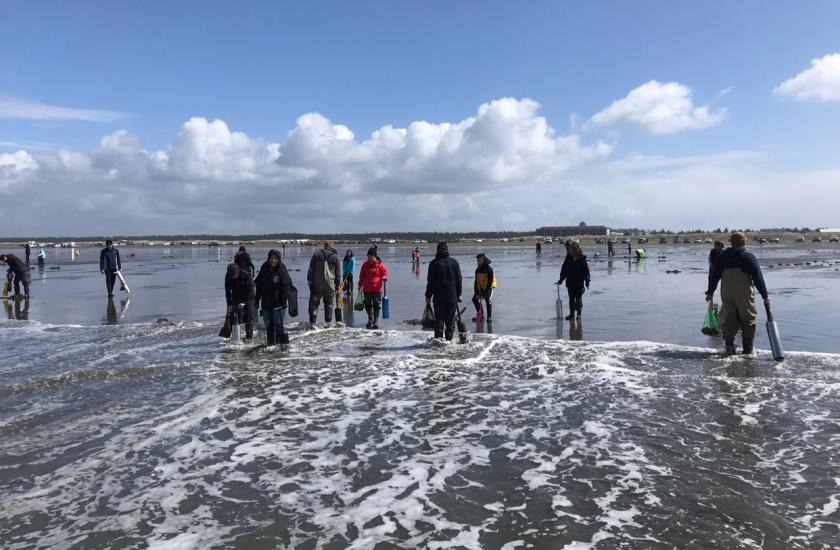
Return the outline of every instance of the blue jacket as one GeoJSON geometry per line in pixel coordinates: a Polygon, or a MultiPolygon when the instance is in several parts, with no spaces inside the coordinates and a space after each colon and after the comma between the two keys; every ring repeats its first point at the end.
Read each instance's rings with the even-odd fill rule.
{"type": "Polygon", "coordinates": [[[743,247],[730,247],[723,251],[713,263],[709,276],[709,281],[707,294],[713,294],[715,291],[724,271],[728,269],[738,269],[750,276],[754,285],[762,297],[766,299],[768,295],[762,273],[758,262],[755,256],[743,247]]]}
{"type": "Polygon", "coordinates": [[[109,270],[114,271],[121,270],[121,263],[118,249],[114,247],[109,252],[107,248],[102,248],[100,255],[100,271],[109,270]]]}
{"type": "Polygon", "coordinates": [[[355,256],[348,257],[350,258],[345,257],[343,261],[342,267],[343,269],[343,273],[353,274],[355,270],[356,263],[355,256]]]}

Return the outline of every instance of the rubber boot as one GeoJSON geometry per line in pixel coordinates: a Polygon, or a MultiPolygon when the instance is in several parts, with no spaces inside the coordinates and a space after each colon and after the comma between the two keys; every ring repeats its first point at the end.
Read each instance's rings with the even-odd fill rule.
{"type": "Polygon", "coordinates": [[[270,328],[268,329],[266,333],[266,345],[268,346],[272,346],[276,344],[276,336],[274,331],[270,328]]]}
{"type": "Polygon", "coordinates": [[[245,325],[246,329],[246,335],[244,339],[249,340],[253,339],[253,323],[248,323],[245,325]]]}
{"type": "Polygon", "coordinates": [[[279,343],[281,346],[283,350],[288,350],[289,346],[289,337],[287,333],[284,332],[279,334],[279,343]]]}
{"type": "Polygon", "coordinates": [[[748,355],[753,353],[753,339],[742,338],[742,345],[743,347],[742,352],[744,355],[748,355]]]}
{"type": "Polygon", "coordinates": [[[576,312],[572,311],[568,314],[570,315],[565,316],[565,320],[571,321],[574,317],[576,312]]]}
{"type": "Polygon", "coordinates": [[[488,323],[492,321],[492,304],[488,301],[486,304],[486,320],[488,323]]]}
{"type": "Polygon", "coordinates": [[[375,330],[379,328],[378,325],[379,311],[375,309],[374,312],[372,324],[371,328],[375,330]]]}
{"type": "Polygon", "coordinates": [[[738,353],[734,344],[734,340],[728,340],[726,341],[725,342],[725,355],[732,355],[736,353],[738,353]]]}

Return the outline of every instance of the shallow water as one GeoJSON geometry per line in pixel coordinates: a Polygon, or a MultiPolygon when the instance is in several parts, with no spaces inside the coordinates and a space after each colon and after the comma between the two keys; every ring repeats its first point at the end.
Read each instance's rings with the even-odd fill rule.
{"type": "MultiPolygon", "coordinates": [[[[701,335],[704,249],[674,249],[661,264],[651,257],[644,265],[593,261],[593,288],[585,296],[583,336],[590,342],[557,341],[553,287],[561,258],[543,257],[539,270],[529,249],[494,249],[499,285],[493,334],[473,334],[468,345],[440,344],[402,321],[420,316],[423,284],[385,248],[383,258],[391,267],[392,318],[381,332],[350,328],[304,332],[293,326],[290,354],[228,346],[217,339],[224,260],[216,249],[171,249],[180,257],[125,261],[132,300],[122,313],[108,314],[96,266],[82,263],[49,273],[34,286],[28,321],[0,321],[0,342],[6,359],[0,368],[0,536],[4,548],[589,548],[834,548],[840,537],[840,357],[835,336],[838,278],[831,265],[837,250],[827,248],[823,266],[784,266],[765,271],[784,339],[790,352],[784,364],[774,363],[765,350],[752,357],[722,358],[714,348],[719,342],[701,335]],[[172,327],[151,322],[161,314],[178,321],[172,327]]],[[[300,268],[312,251],[288,254],[291,269],[300,268]]],[[[292,271],[293,280],[302,290],[303,273],[292,271]]],[[[791,258],[776,252],[761,263],[791,258]]],[[[474,251],[464,248],[462,266],[474,251]]]]}

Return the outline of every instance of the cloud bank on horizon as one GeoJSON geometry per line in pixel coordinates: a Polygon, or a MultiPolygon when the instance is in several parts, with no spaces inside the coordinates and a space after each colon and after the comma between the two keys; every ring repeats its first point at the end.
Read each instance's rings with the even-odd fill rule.
{"type": "MultiPolygon", "coordinates": [[[[351,129],[316,112],[304,114],[279,143],[232,131],[224,120],[194,117],[184,123],[166,150],[146,150],[142,138],[124,129],[104,136],[98,147],[86,152],[67,149],[45,152],[34,146],[0,154],[0,210],[7,235],[39,234],[76,235],[90,234],[332,232],[407,230],[531,230],[537,226],[575,223],[580,220],[617,226],[689,228],[713,226],[773,226],[801,224],[803,213],[790,205],[808,205],[808,219],[826,223],[837,218],[833,205],[840,203],[840,168],[783,172],[775,168],[771,156],[755,151],[732,151],[688,157],[631,154],[613,159],[620,128],[630,125],[658,138],[686,131],[697,131],[723,124],[728,109],[695,104],[690,87],[680,83],[650,80],[593,115],[579,133],[559,134],[540,113],[540,104],[530,99],[501,98],[480,105],[473,116],[454,122],[415,121],[405,127],[383,126],[364,139],[357,139],[351,129]],[[14,198],[24,196],[34,209],[16,208],[14,198]],[[603,127],[613,132],[608,140],[590,136],[603,127]]],[[[810,68],[772,90],[801,100],[840,101],[840,53],[814,60],[810,68]]],[[[99,122],[121,120],[125,115],[110,111],[52,106],[21,99],[0,98],[0,117],[99,122]]]]}

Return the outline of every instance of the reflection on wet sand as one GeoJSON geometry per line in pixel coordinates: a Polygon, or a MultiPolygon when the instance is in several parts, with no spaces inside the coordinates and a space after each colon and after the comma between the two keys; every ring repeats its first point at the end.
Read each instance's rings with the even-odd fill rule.
{"type": "Polygon", "coordinates": [[[109,297],[106,306],[106,315],[103,321],[103,324],[108,325],[117,325],[120,320],[124,318],[127,312],[130,301],[130,299],[120,300],[120,310],[118,314],[113,297],[109,297]]]}
{"type": "Polygon", "coordinates": [[[30,301],[28,297],[15,296],[14,298],[4,299],[3,301],[4,309],[9,320],[28,320],[30,301]]]}

